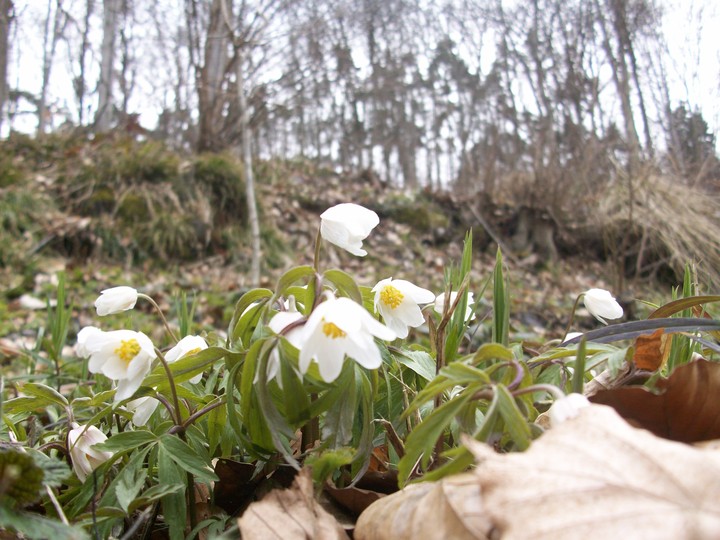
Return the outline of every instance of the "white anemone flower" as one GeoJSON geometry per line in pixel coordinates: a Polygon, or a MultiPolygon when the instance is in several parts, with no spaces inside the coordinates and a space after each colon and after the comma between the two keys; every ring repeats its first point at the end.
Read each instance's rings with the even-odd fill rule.
{"type": "Polygon", "coordinates": [[[623,316],[623,309],[609,291],[602,289],[593,288],[583,293],[583,298],[585,306],[590,313],[603,324],[607,324],[606,319],[617,319],[623,316]]]}
{"type": "Polygon", "coordinates": [[[138,293],[136,289],[128,286],[118,286],[101,291],[101,295],[96,299],[95,304],[98,316],[103,316],[117,313],[134,308],[138,298],[138,293]]]}
{"type": "MultiPolygon", "coordinates": [[[[294,348],[301,349],[304,339],[304,332],[302,326],[295,327],[285,332],[285,329],[292,324],[302,319],[303,315],[296,310],[293,298],[289,305],[289,310],[276,313],[268,323],[269,328],[276,334],[282,334],[294,348]]],[[[279,370],[280,366],[280,360],[278,348],[274,347],[268,359],[266,375],[268,381],[277,377],[278,385],[283,388],[282,381],[279,370]]],[[[257,383],[257,374],[255,380],[257,383]]]]}
{"type": "Polygon", "coordinates": [[[377,369],[382,363],[381,353],[372,336],[389,341],[396,339],[395,333],[377,320],[359,304],[346,297],[335,298],[333,294],[328,292],[327,299],[314,309],[303,329],[303,341],[299,357],[299,367],[302,373],[306,372],[311,361],[317,361],[321,377],[327,382],[332,382],[339,376],[346,355],[368,369],[377,369]]]}
{"type": "MultiPolygon", "coordinates": [[[[466,313],[465,314],[465,322],[471,321],[474,317],[474,311],[472,307],[474,303],[474,296],[472,292],[468,292],[466,313]]],[[[445,307],[445,293],[441,293],[435,300],[434,305],[434,310],[441,315],[444,313],[445,307]]],[[[457,292],[453,291],[450,294],[450,302],[448,308],[454,303],[457,297],[457,292]]]]}
{"type": "Polygon", "coordinates": [[[329,242],[357,256],[364,256],[368,253],[362,249],[362,242],[379,223],[379,216],[373,211],[353,203],[342,203],[328,209],[321,214],[321,227],[320,231],[323,238],[329,242]]]}
{"type": "MultiPolygon", "coordinates": [[[[167,362],[171,363],[208,348],[207,342],[202,337],[195,335],[189,335],[184,337],[171,349],[166,353],[164,357],[167,362]]],[[[200,382],[203,373],[199,373],[188,381],[194,384],[200,382]]]]}
{"type": "Polygon", "coordinates": [[[580,409],[590,406],[590,402],[584,395],[576,393],[572,393],[556,400],[551,406],[548,411],[551,426],[556,426],[563,422],[575,417],[579,414],[580,409]]]}
{"type": "Polygon", "coordinates": [[[128,330],[118,330],[109,332],[99,331],[88,332],[84,336],[84,342],[81,348],[90,358],[88,366],[89,371],[93,373],[101,373],[111,379],[117,381],[117,389],[114,400],[121,401],[132,396],[142,383],[144,378],[150,370],[152,361],[156,356],[154,347],[150,339],[144,333],[128,330]]]}
{"type": "Polygon", "coordinates": [[[83,426],[73,423],[73,427],[68,434],[68,444],[73,470],[82,483],[94,470],[113,456],[113,452],[96,450],[93,445],[105,442],[107,438],[99,429],[93,426],[83,426]]]}
{"type": "Polygon", "coordinates": [[[130,401],[125,405],[127,410],[133,413],[133,416],[131,420],[132,424],[137,427],[144,426],[157,408],[159,404],[158,400],[150,396],[146,396],[130,401]]]}
{"type": "Polygon", "coordinates": [[[81,329],[77,334],[76,347],[76,353],[79,357],[86,358],[90,356],[90,351],[87,350],[86,343],[90,336],[102,334],[103,331],[101,329],[94,326],[86,326],[81,329]]]}
{"type": "Polygon", "coordinates": [[[400,338],[407,338],[409,327],[418,327],[425,322],[419,304],[429,304],[435,300],[435,295],[431,291],[421,288],[406,280],[388,278],[378,282],[372,290],[375,294],[374,301],[375,308],[382,317],[388,327],[400,338]]]}

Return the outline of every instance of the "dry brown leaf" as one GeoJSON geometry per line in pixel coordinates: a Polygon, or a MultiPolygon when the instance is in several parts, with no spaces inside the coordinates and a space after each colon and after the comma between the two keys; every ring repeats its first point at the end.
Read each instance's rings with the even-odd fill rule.
{"type": "Polygon", "coordinates": [[[303,469],[297,475],[290,489],[274,490],[260,501],[251,504],[239,519],[238,523],[242,538],[254,539],[303,540],[333,540],[348,539],[348,536],[333,516],[323,509],[314,497],[313,483],[308,469],[303,469]]]}
{"type": "Polygon", "coordinates": [[[642,335],[637,337],[635,343],[635,352],[633,356],[633,361],[638,369],[653,371],[660,369],[664,366],[667,361],[671,347],[672,338],[672,334],[665,334],[663,328],[659,328],[650,335],[642,335]]]}
{"type": "Polygon", "coordinates": [[[720,538],[720,454],[659,438],[646,431],[633,428],[610,407],[592,405],[579,411],[579,415],[546,433],[524,453],[498,454],[487,446],[472,440],[467,443],[480,463],[475,472],[482,494],[483,510],[494,523],[497,534],[505,540],[520,539],[596,539],[619,538],[647,539],[720,538]]]}
{"type": "Polygon", "coordinates": [[[699,360],[676,368],[668,379],[660,379],[655,387],[659,394],[653,393],[642,387],[630,387],[601,391],[589,398],[592,402],[611,406],[617,410],[620,415],[635,425],[649,430],[658,436],[682,442],[695,442],[720,438],[720,401],[714,398],[720,394],[720,364],[699,360]]]}
{"type": "Polygon", "coordinates": [[[480,492],[477,478],[471,473],[451,477],[437,483],[423,483],[411,485],[399,492],[388,496],[374,503],[363,512],[358,520],[354,533],[355,540],[414,540],[447,539],[459,540],[472,539],[485,539],[491,524],[481,512],[480,492]]]}

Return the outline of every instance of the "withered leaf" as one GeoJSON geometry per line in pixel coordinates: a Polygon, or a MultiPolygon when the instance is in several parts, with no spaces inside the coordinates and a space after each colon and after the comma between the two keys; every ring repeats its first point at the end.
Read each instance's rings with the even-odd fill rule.
{"type": "Polygon", "coordinates": [[[520,539],[595,539],[618,538],[649,539],[720,538],[720,453],[701,449],[659,438],[646,431],[633,428],[610,407],[592,405],[580,411],[578,416],[547,432],[524,453],[498,454],[486,445],[470,440],[467,444],[478,460],[477,477],[482,495],[482,509],[493,522],[496,533],[505,540],[520,539]]]}
{"type": "Polygon", "coordinates": [[[663,328],[659,328],[650,335],[642,335],[636,338],[635,345],[635,352],[633,357],[633,361],[638,369],[653,371],[660,369],[665,365],[670,351],[672,338],[672,334],[665,334],[663,328]]]}
{"type": "Polygon", "coordinates": [[[349,538],[342,526],[315,500],[311,475],[309,469],[303,469],[297,475],[290,489],[272,491],[260,501],[251,504],[239,519],[238,523],[242,538],[254,539],[303,540],[344,540],[349,538]]]}
{"type": "Polygon", "coordinates": [[[437,483],[411,484],[401,491],[386,497],[374,503],[363,512],[358,520],[354,533],[355,540],[414,540],[447,539],[459,540],[488,538],[485,533],[490,530],[490,523],[481,512],[480,491],[477,479],[470,473],[451,477],[437,483]]]}
{"type": "Polygon", "coordinates": [[[682,442],[695,442],[720,438],[720,400],[716,399],[720,392],[720,364],[699,360],[676,368],[668,379],[660,379],[656,384],[654,393],[642,387],[627,387],[601,391],[589,398],[592,402],[611,406],[623,417],[635,425],[649,430],[660,437],[682,442]]]}

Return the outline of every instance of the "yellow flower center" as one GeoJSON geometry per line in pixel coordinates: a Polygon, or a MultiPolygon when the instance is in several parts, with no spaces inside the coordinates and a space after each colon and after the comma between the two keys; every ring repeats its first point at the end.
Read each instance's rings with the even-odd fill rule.
{"type": "Polygon", "coordinates": [[[201,351],[201,350],[200,346],[189,351],[183,355],[183,358],[193,355],[201,351]]]}
{"type": "Polygon", "coordinates": [[[114,352],[120,359],[129,364],[136,355],[141,351],[141,347],[137,340],[133,338],[129,340],[122,340],[120,346],[115,349],[114,352]]]}
{"type": "Polygon", "coordinates": [[[391,285],[386,285],[382,290],[380,294],[380,298],[383,303],[388,306],[392,309],[396,309],[401,303],[404,298],[404,296],[398,289],[391,285]]]}
{"type": "Polygon", "coordinates": [[[322,330],[325,335],[333,339],[339,338],[344,338],[347,334],[333,323],[328,322],[324,322],[323,325],[322,330]]]}

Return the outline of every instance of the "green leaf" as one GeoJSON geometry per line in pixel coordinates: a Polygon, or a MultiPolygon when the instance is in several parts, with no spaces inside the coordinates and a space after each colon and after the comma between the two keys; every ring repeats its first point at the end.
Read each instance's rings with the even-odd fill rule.
{"type": "Polygon", "coordinates": [[[350,298],[361,305],[363,305],[363,296],[361,291],[357,284],[350,274],[338,269],[331,269],[324,272],[323,276],[324,280],[328,281],[334,284],[342,294],[350,298]]]}
{"type": "Polygon", "coordinates": [[[176,436],[165,434],[160,439],[160,445],[163,450],[181,469],[190,473],[200,480],[206,482],[218,481],[218,479],[209,463],[207,463],[186,443],[176,436]]]}
{"type": "Polygon", "coordinates": [[[148,470],[141,468],[142,460],[133,460],[123,468],[118,476],[118,481],[115,487],[115,491],[118,503],[125,512],[129,514],[129,508],[131,504],[137,497],[144,486],[148,470]]]}
{"type": "Polygon", "coordinates": [[[322,484],[333,475],[333,473],[342,467],[351,463],[353,459],[353,451],[348,448],[340,448],[333,450],[325,451],[319,454],[315,454],[308,456],[306,463],[312,470],[313,481],[317,484],[322,484]]]}
{"type": "Polygon", "coordinates": [[[184,483],[163,484],[165,483],[153,486],[142,493],[134,500],[130,504],[128,508],[128,513],[132,513],[136,510],[152,503],[167,496],[184,492],[186,487],[184,483]]]}
{"type": "Polygon", "coordinates": [[[285,272],[278,280],[275,290],[277,296],[285,296],[287,290],[290,286],[303,279],[315,275],[314,267],[307,265],[292,268],[285,272]]]}
{"type": "Polygon", "coordinates": [[[720,330],[720,321],[710,319],[688,318],[663,318],[658,319],[634,321],[612,325],[587,332],[582,335],[564,342],[563,346],[578,343],[583,338],[590,342],[606,343],[628,339],[634,339],[642,335],[650,334],[662,327],[666,334],[682,332],[688,332],[713,331],[720,330]]]}
{"type": "Polygon", "coordinates": [[[22,511],[12,510],[4,505],[0,505],[0,528],[14,531],[22,534],[28,538],[41,538],[57,540],[90,540],[88,534],[82,529],[78,527],[66,525],[58,520],[47,518],[36,513],[31,513],[22,511]]]}
{"type": "Polygon", "coordinates": [[[426,467],[436,443],[455,416],[472,397],[472,392],[464,392],[432,411],[423,421],[414,428],[407,438],[405,445],[405,454],[398,464],[398,477],[401,488],[406,483],[417,462],[421,459],[422,466],[426,467]]]}
{"type": "Polygon", "coordinates": [[[32,457],[36,465],[43,470],[43,484],[50,487],[57,487],[63,484],[72,473],[66,462],[47,455],[35,449],[28,448],[27,451],[32,457]]]}
{"type": "MultiPolygon", "coordinates": [[[[190,379],[194,376],[205,371],[216,362],[227,357],[231,357],[234,361],[238,361],[242,358],[242,354],[225,349],[227,348],[212,346],[168,364],[176,384],[184,382],[190,379]]],[[[156,387],[159,389],[169,388],[169,383],[167,373],[162,365],[158,365],[143,381],[143,386],[156,387]]]]}
{"type": "Polygon", "coordinates": [[[171,455],[166,446],[161,444],[158,448],[158,481],[160,485],[167,486],[171,486],[179,484],[183,487],[182,491],[172,491],[163,494],[161,498],[164,519],[169,528],[169,534],[170,540],[183,540],[186,521],[186,503],[184,492],[187,488],[187,478],[176,465],[171,455]]]}
{"type": "Polygon", "coordinates": [[[226,346],[229,347],[238,340],[243,329],[237,329],[238,323],[246,309],[254,303],[269,299],[274,294],[269,289],[257,288],[247,292],[238,300],[228,328],[228,338],[226,346]]]}
{"type": "Polygon", "coordinates": [[[503,264],[502,253],[498,246],[496,257],[496,263],[493,275],[493,323],[492,327],[493,331],[493,342],[498,343],[507,347],[509,340],[509,292],[507,288],[507,283],[503,273],[503,264]]]}
{"type": "Polygon", "coordinates": [[[495,390],[498,400],[498,410],[505,424],[506,428],[519,450],[523,451],[529,447],[532,438],[530,428],[526,419],[519,409],[513,397],[504,385],[496,385],[495,390]]]}
{"type": "MultiPolygon", "coordinates": [[[[280,363],[280,374],[283,384],[282,392],[285,414],[289,423],[295,426],[299,427],[307,422],[310,418],[310,411],[311,403],[309,394],[295,370],[285,356],[281,354],[280,363]]],[[[268,384],[266,380],[264,384],[268,384]]]]}
{"type": "Polygon", "coordinates": [[[26,383],[22,388],[23,393],[27,395],[36,397],[42,399],[49,404],[56,404],[63,408],[67,406],[69,403],[67,399],[55,389],[40,383],[26,383]]]}
{"type": "Polygon", "coordinates": [[[513,360],[514,356],[512,350],[505,346],[499,343],[485,343],[479,347],[473,356],[473,364],[479,364],[491,360],[499,359],[508,361],[513,360]]]}
{"type": "Polygon", "coordinates": [[[682,298],[668,303],[658,308],[650,314],[647,318],[648,319],[666,318],[685,310],[707,303],[720,302],[720,296],[716,295],[705,295],[703,296],[691,296],[686,298],[682,298]]]}
{"type": "Polygon", "coordinates": [[[427,381],[431,381],[436,375],[436,363],[432,356],[426,352],[422,351],[417,351],[399,350],[395,357],[397,362],[407,367],[416,373],[421,377],[427,381]]]}
{"type": "Polygon", "coordinates": [[[128,431],[116,434],[107,439],[105,442],[94,445],[93,448],[103,451],[120,452],[128,451],[158,440],[156,436],[151,431],[139,430],[137,431],[128,431]]]}
{"type": "MultiPolygon", "coordinates": [[[[344,391],[340,397],[327,412],[324,418],[322,430],[322,435],[323,439],[329,441],[332,446],[344,446],[348,444],[352,437],[353,424],[357,410],[358,403],[357,388],[356,382],[353,377],[350,383],[343,387],[344,391]]],[[[343,371],[348,370],[352,373],[354,373],[355,362],[344,362],[343,371]]]]}

